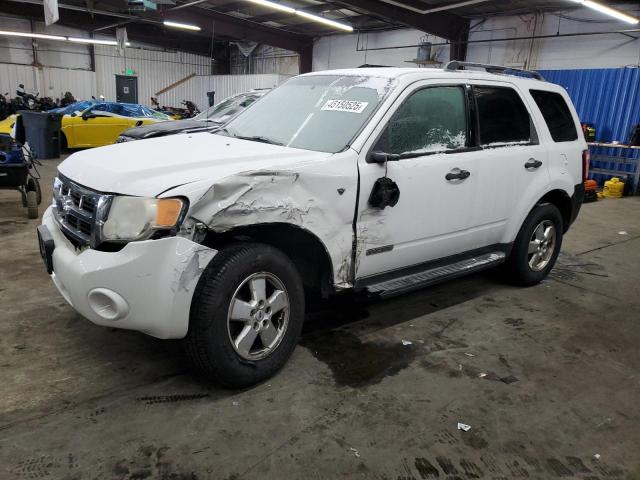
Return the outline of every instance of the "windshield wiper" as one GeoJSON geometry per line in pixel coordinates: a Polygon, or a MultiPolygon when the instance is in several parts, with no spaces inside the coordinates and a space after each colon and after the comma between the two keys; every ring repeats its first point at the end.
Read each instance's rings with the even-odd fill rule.
{"type": "Polygon", "coordinates": [[[227,128],[221,128],[217,129],[212,129],[210,133],[221,134],[221,133],[226,136],[234,137],[236,135],[232,135],[227,128]]]}
{"type": "MultiPolygon", "coordinates": [[[[239,139],[259,142],[264,143],[281,146],[284,144],[282,143],[274,140],[263,136],[247,136],[233,135],[234,138],[238,138],[239,139]]],[[[223,129],[223,131],[225,130],[227,129],[223,129]]]]}

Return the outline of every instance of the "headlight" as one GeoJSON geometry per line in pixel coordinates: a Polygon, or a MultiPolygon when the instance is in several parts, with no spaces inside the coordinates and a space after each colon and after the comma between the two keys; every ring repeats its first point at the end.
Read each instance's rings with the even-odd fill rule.
{"type": "Polygon", "coordinates": [[[176,198],[168,198],[164,199],[120,196],[114,198],[107,219],[102,228],[102,236],[104,240],[124,240],[129,241],[145,239],[151,237],[156,231],[171,230],[177,227],[186,204],[183,200],[176,198]]]}

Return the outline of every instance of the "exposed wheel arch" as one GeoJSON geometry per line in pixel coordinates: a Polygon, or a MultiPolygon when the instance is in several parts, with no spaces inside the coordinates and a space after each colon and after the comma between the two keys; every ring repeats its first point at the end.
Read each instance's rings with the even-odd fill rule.
{"type": "Polygon", "coordinates": [[[325,297],[334,291],[333,282],[333,267],[330,255],[321,240],[313,233],[301,227],[286,223],[266,223],[239,227],[223,232],[209,231],[202,243],[212,248],[219,249],[231,244],[239,242],[258,242],[270,245],[282,251],[294,262],[303,280],[305,291],[310,294],[325,297]]]}
{"type": "Polygon", "coordinates": [[[566,233],[570,225],[571,221],[572,204],[570,196],[564,191],[559,189],[555,189],[547,193],[536,202],[536,206],[547,203],[555,205],[559,210],[562,216],[563,226],[563,233],[566,233]]]}

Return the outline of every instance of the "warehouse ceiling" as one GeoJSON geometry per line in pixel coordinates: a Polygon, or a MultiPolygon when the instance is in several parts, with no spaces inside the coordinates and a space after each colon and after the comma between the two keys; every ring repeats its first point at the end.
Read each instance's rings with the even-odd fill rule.
{"type": "MultiPolygon", "coordinates": [[[[156,0],[156,10],[145,8],[142,4],[148,0],[60,0],[60,24],[92,30],[96,33],[113,35],[117,26],[126,26],[131,39],[200,53],[211,52],[215,44],[240,40],[253,41],[300,52],[310,49],[313,37],[341,33],[334,27],[295,13],[279,11],[268,5],[256,4],[256,0],[156,0]],[[197,32],[169,29],[162,24],[163,20],[171,20],[199,26],[201,30],[197,32]]],[[[464,41],[472,19],[500,15],[533,13],[537,11],[564,10],[578,7],[575,2],[567,0],[312,0],[283,0],[279,3],[303,12],[351,26],[354,31],[367,32],[404,27],[411,27],[450,40],[464,41]]],[[[3,0],[0,4],[0,11],[41,19],[43,15],[42,0],[3,0]]]]}

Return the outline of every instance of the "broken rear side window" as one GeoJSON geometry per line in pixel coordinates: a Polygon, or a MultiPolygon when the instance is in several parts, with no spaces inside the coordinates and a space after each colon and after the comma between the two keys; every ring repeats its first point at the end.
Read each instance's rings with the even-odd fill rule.
{"type": "Polygon", "coordinates": [[[398,109],[394,114],[374,150],[392,154],[428,154],[460,149],[465,147],[467,142],[467,134],[466,101],[463,87],[452,86],[423,88],[412,94],[398,109]]]}
{"type": "Polygon", "coordinates": [[[566,142],[578,140],[578,135],[574,121],[569,108],[564,99],[560,94],[553,92],[537,90],[530,90],[531,95],[539,108],[546,122],[554,142],[566,142]]]}
{"type": "Polygon", "coordinates": [[[535,131],[528,111],[518,93],[510,87],[474,86],[474,92],[476,100],[479,120],[479,133],[481,145],[486,146],[495,146],[536,143],[535,131]]]}

